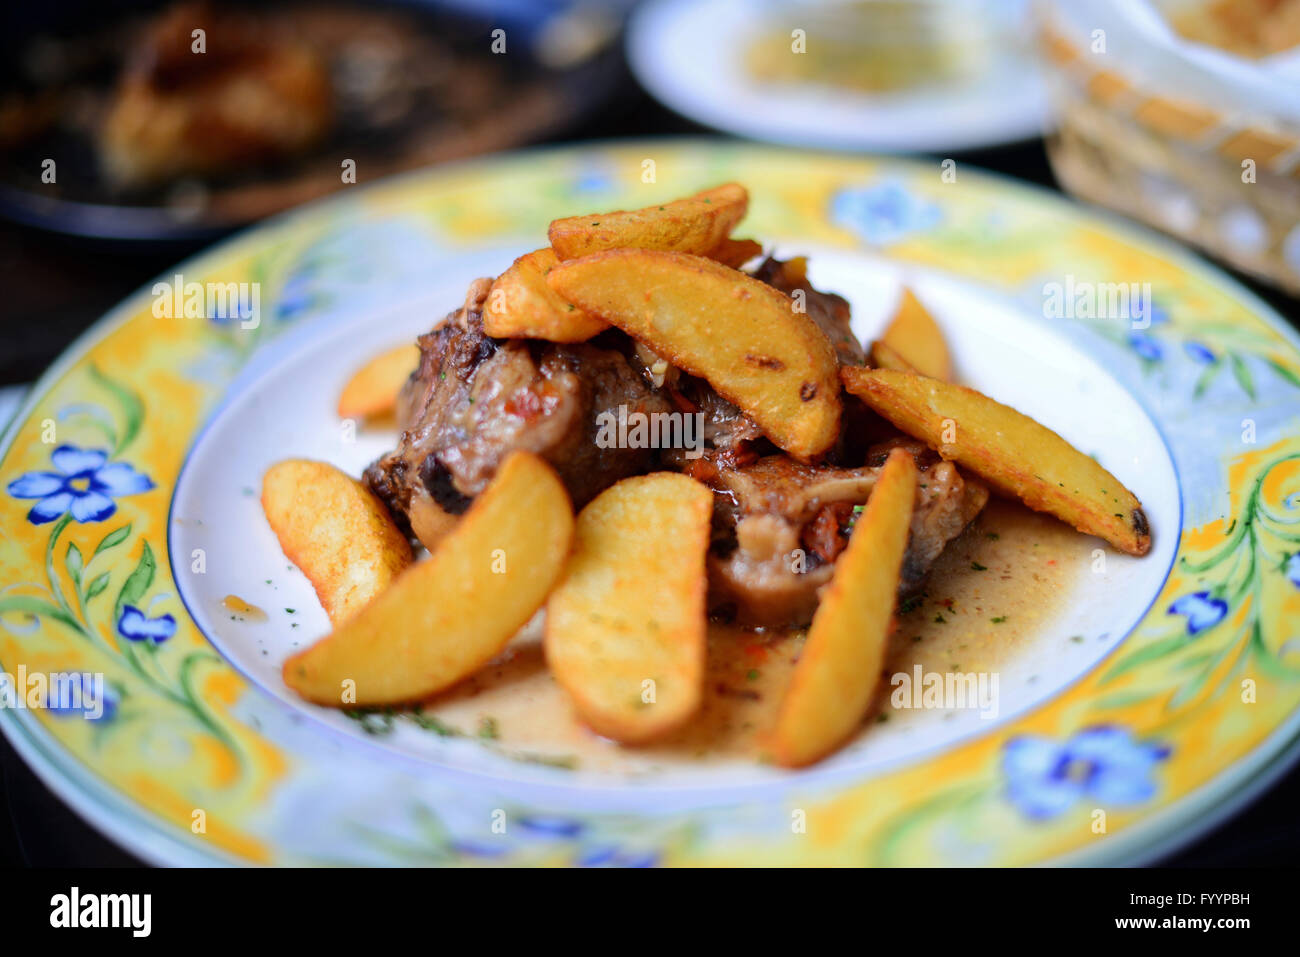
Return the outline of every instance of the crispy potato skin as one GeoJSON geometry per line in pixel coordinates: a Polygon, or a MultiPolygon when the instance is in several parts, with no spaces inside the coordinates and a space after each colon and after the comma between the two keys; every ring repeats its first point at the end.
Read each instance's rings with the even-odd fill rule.
{"type": "Polygon", "coordinates": [[[629,248],[676,251],[703,256],[718,247],[745,215],[748,207],[748,193],[744,187],[735,183],[728,183],[683,199],[635,210],[588,214],[553,221],[547,231],[551,246],[560,260],[568,260],[611,249],[629,248]]]}
{"type": "Polygon", "coordinates": [[[518,258],[508,270],[495,280],[489,292],[483,321],[486,334],[498,338],[534,338],[563,343],[583,342],[608,328],[608,324],[562,299],[546,282],[546,275],[558,262],[554,251],[547,247],[518,258]]]}
{"type": "Polygon", "coordinates": [[[899,308],[881,339],[920,374],[950,382],[953,372],[950,354],[945,340],[935,320],[909,289],[904,286],[899,308]]]}
{"type": "Polygon", "coordinates": [[[1111,473],[1049,429],[1029,417],[974,390],[900,371],[844,368],[841,373],[847,389],[903,431],[926,443],[942,456],[972,470],[1002,494],[1018,498],[1034,510],[1049,512],[1084,533],[1099,536],[1122,552],[1140,557],[1149,551],[1151,540],[1149,525],[1139,500],[1111,473]],[[944,420],[953,420],[957,442],[944,443],[944,420]]]}
{"type": "Polygon", "coordinates": [[[917,374],[922,374],[890,345],[882,340],[876,340],[871,345],[869,352],[869,357],[872,363],[878,368],[909,372],[917,374]]]}
{"type": "Polygon", "coordinates": [[[419,363],[419,348],[412,344],[394,348],[375,357],[357,370],[341,392],[336,411],[341,418],[362,418],[391,413],[395,408],[397,394],[419,363]]]}
{"type": "Polygon", "coordinates": [[[545,650],[548,664],[573,701],[579,717],[598,733],[625,743],[644,743],[680,726],[700,707],[706,651],[705,560],[712,510],[712,494],[706,486],[678,473],[660,473],[621,480],[587,505],[577,519],[575,551],[565,578],[548,602],[545,650]],[[654,681],[654,701],[645,702],[643,681],[654,681]]]}
{"type": "Polygon", "coordinates": [[[793,301],[783,293],[751,277],[706,258],[671,252],[642,250],[613,250],[559,264],[549,273],[548,282],[565,299],[621,328],[679,368],[706,379],[718,392],[748,414],[779,447],[799,459],[808,460],[825,452],[837,438],[841,412],[838,362],[833,345],[812,319],[796,310],[793,301]]]}
{"type": "Polygon", "coordinates": [[[497,655],[541,606],[565,567],[572,541],[574,516],[566,491],[550,466],[532,453],[516,452],[506,459],[495,478],[428,560],[415,564],[362,610],[313,646],[286,660],[282,672],[287,685],[309,701],[332,706],[401,704],[425,698],[469,676],[497,655]]]}
{"type": "Polygon", "coordinates": [[[354,479],[329,464],[305,460],[286,460],[271,467],[264,476],[261,500],[264,512],[285,554],[312,583],[329,619],[336,625],[348,619],[384,590],[412,562],[412,550],[380,501],[354,479]]]}
{"type": "Polygon", "coordinates": [[[765,741],[776,763],[789,767],[802,767],[821,759],[838,747],[859,727],[878,685],[891,626],[899,576],[916,495],[917,469],[911,455],[903,449],[893,450],[823,594],[773,728],[765,741]]]}

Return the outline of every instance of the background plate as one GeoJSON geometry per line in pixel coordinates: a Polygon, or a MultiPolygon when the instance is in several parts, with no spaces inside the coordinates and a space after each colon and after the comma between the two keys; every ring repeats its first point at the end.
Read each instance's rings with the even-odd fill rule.
{"type": "MultiPolygon", "coordinates": [[[[760,84],[745,73],[742,54],[757,31],[779,27],[781,20],[769,25],[763,5],[736,0],[653,0],[638,8],[629,22],[627,41],[628,60],[639,82],[665,105],[694,121],[744,137],[796,146],[853,151],[898,152],[962,151],[1042,136],[1049,114],[1046,95],[1032,52],[1008,52],[980,79],[872,95],[820,86],[760,84]]],[[[998,2],[987,9],[1010,19],[1011,30],[1020,25],[1010,7],[998,2]]],[[[785,14],[792,25],[799,26],[799,11],[785,14]]]]}

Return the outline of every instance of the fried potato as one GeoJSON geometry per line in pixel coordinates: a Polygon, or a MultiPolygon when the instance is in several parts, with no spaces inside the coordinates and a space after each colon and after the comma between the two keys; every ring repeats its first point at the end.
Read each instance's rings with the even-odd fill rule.
{"type": "Polygon", "coordinates": [[[412,561],[411,548],[382,503],[357,481],[329,464],[305,460],[287,460],[273,465],[264,476],[260,503],[285,555],[308,577],[332,623],[338,626],[386,589],[412,561]]]}
{"type": "Polygon", "coordinates": [[[821,759],[843,743],[860,724],[880,680],[916,493],[917,469],[911,455],[903,449],[893,450],[851,534],[849,544],[835,565],[833,577],[823,594],[773,728],[765,741],[777,764],[799,768],[821,759]]]}
{"type": "Polygon", "coordinates": [[[484,330],[488,335],[498,338],[534,338],[563,343],[582,342],[607,329],[609,324],[588,314],[562,299],[546,282],[546,273],[559,262],[553,250],[547,247],[518,258],[509,269],[495,280],[488,295],[483,322],[484,330]]]}
{"type": "Polygon", "coordinates": [[[361,418],[389,413],[394,410],[398,393],[419,363],[420,349],[413,344],[394,348],[373,358],[354,373],[339,396],[337,411],[340,418],[361,418]]]}
{"type": "Polygon", "coordinates": [[[785,294],[749,276],[705,258],[665,251],[613,250],[557,265],[547,279],[563,298],[621,328],[679,368],[705,379],[722,395],[751,417],[778,447],[805,461],[826,451],[837,437],[841,411],[837,356],[827,336],[785,294]]]}
{"type": "Polygon", "coordinates": [[[762,254],[763,250],[761,245],[757,241],[746,239],[741,240],[725,239],[716,247],[707,253],[706,257],[730,267],[739,269],[746,262],[762,254]]]}
{"type": "Polygon", "coordinates": [[[934,319],[909,289],[904,286],[899,308],[881,338],[883,342],[896,352],[920,374],[947,381],[952,379],[952,367],[950,354],[942,333],[934,319]]]}
{"type": "Polygon", "coordinates": [[[548,238],[559,260],[569,260],[605,250],[627,248],[675,251],[705,256],[719,246],[748,211],[748,193],[744,187],[735,183],[729,183],[686,198],[637,210],[596,213],[556,220],[549,225],[548,238]]]}
{"type": "Polygon", "coordinates": [[[1150,528],[1140,502],[1116,477],[1054,432],[1029,417],[974,390],[903,372],[844,368],[841,373],[847,389],[902,430],[927,444],[942,456],[970,469],[1003,494],[1020,498],[1028,507],[1053,514],[1082,532],[1103,538],[1120,551],[1140,557],[1150,549],[1150,528]],[[952,435],[945,436],[946,422],[952,426],[952,435]]]}
{"type": "Polygon", "coordinates": [[[680,726],[700,706],[706,653],[705,564],[712,510],[712,493],[703,485],[677,473],[656,473],[622,480],[589,503],[577,518],[575,551],[566,576],[549,600],[544,651],[553,674],[572,698],[579,716],[596,732],[624,743],[641,743],[680,726]]]}
{"type": "Polygon", "coordinates": [[[891,346],[882,340],[876,340],[871,345],[869,352],[869,358],[877,368],[889,369],[920,374],[918,370],[891,346]]]}
{"type": "Polygon", "coordinates": [[[567,492],[549,465],[531,453],[515,452],[502,465],[493,481],[428,559],[413,565],[376,599],[318,643],[285,661],[283,681],[303,697],[318,704],[367,706],[399,704],[424,698],[463,680],[496,656],[541,606],[565,567],[573,538],[573,515],[567,492]]]}

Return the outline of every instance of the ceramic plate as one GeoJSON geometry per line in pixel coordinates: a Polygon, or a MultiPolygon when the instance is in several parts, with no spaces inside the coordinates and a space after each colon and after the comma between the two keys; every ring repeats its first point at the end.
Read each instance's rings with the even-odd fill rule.
{"type": "MultiPolygon", "coordinates": [[[[755,37],[769,27],[761,6],[741,0],[654,0],[639,7],[629,22],[627,45],[629,62],[640,83],[663,104],[698,123],[749,138],[804,147],[874,152],[926,152],[974,149],[1041,136],[1049,116],[1046,95],[1032,54],[1002,56],[976,79],[926,85],[906,90],[871,95],[815,85],[761,84],[748,75],[742,57],[755,37]]],[[[1000,3],[984,8],[982,15],[1008,21],[1005,28],[1013,30],[1023,25],[1025,13],[1021,6],[1000,3]]],[[[799,27],[801,14],[796,10],[785,15],[793,27],[799,27]]]]}
{"type": "MultiPolygon", "coordinates": [[[[108,314],[40,380],[6,434],[0,459],[0,662],[13,689],[0,720],[13,745],[63,799],[128,849],[159,863],[997,864],[1144,860],[1203,830],[1285,768],[1300,722],[1300,358],[1295,335],[1260,301],[1184,249],[1041,192],[967,171],[943,184],[931,168],[715,142],[655,142],[532,152],[401,177],[328,200],[253,230],[177,267],[108,314]],[[996,708],[887,706],[849,747],[807,771],[784,772],[737,751],[665,747],[622,751],[573,725],[527,634],[477,695],[459,691],[426,712],[345,714],[302,704],[279,680],[283,657],[327,629],[308,582],[283,558],[259,510],[261,472],[283,456],[320,457],[355,473],[393,442],[392,430],[337,421],[337,390],[364,357],[421,333],[462,300],[466,285],[541,243],[549,219],[578,211],[636,207],[732,178],[749,185],[753,206],[742,231],[787,254],[809,254],[812,281],[851,300],[856,334],[869,339],[883,327],[906,281],[936,316],[951,344],[959,378],[1035,415],[1103,463],[1143,499],[1154,534],[1151,554],[1129,559],[1049,520],[1021,520],[998,540],[997,505],[963,541],[921,606],[899,617],[925,667],[998,674],[996,708]],[[161,315],[179,283],[242,283],[258,322],[161,315]],[[1136,282],[1139,319],[1095,318],[1083,292],[1136,282]],[[75,673],[97,704],[89,716],[31,676],[75,673]],[[1008,586],[1024,597],[1013,614],[996,613],[1008,586]]],[[[780,649],[739,641],[741,693],[714,702],[734,731],[769,674],[779,674],[780,649]]]]}

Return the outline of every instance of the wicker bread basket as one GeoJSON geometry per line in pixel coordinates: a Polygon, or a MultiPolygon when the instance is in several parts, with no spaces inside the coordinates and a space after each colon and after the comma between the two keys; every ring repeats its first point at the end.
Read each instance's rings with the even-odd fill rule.
{"type": "Polygon", "coordinates": [[[1196,0],[1044,0],[1037,8],[1040,41],[1059,120],[1058,132],[1048,140],[1048,152],[1057,177],[1070,192],[1144,221],[1198,245],[1237,268],[1300,295],[1300,47],[1256,60],[1185,39],[1169,25],[1196,0]]]}

